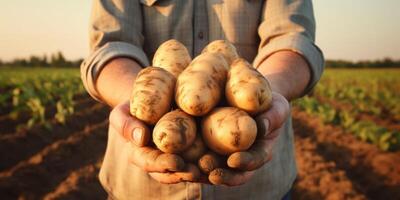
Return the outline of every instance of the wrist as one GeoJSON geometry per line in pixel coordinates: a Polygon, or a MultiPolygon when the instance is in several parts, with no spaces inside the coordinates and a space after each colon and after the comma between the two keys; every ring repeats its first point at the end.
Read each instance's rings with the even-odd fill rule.
{"type": "Polygon", "coordinates": [[[284,50],[286,51],[279,51],[271,55],[261,63],[257,69],[262,74],[266,77],[269,82],[271,86],[272,90],[284,96],[288,101],[292,100],[301,96],[309,83],[311,74],[308,64],[304,58],[300,55],[294,52],[284,50]]]}
{"type": "Polygon", "coordinates": [[[292,100],[293,95],[289,89],[289,85],[282,77],[274,75],[264,75],[265,78],[269,81],[271,88],[272,92],[274,92],[278,93],[284,97],[289,101],[291,98],[292,100]]]}
{"type": "Polygon", "coordinates": [[[123,102],[127,101],[130,97],[134,81],[137,75],[142,68],[137,62],[129,58],[119,57],[121,58],[116,58],[109,61],[100,73],[95,86],[102,100],[107,104],[113,107],[123,102]]]}

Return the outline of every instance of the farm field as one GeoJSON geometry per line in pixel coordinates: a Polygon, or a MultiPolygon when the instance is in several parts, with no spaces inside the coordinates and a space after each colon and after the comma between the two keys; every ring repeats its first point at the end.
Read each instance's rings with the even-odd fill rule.
{"type": "MultiPolygon", "coordinates": [[[[298,176],[293,189],[293,199],[400,199],[400,92],[400,69],[328,69],[312,94],[300,100],[293,102],[293,115],[298,176]]],[[[85,92],[79,78],[79,69],[54,69],[36,68],[32,69],[16,68],[0,68],[0,196],[4,199],[103,199],[107,196],[97,180],[97,174],[101,164],[106,145],[109,108],[92,100],[85,92]]]]}

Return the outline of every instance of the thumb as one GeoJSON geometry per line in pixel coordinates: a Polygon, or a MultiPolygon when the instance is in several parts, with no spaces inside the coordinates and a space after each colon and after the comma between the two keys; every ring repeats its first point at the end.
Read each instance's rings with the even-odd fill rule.
{"type": "Polygon", "coordinates": [[[274,132],[276,130],[282,127],[282,126],[285,122],[289,116],[290,111],[290,107],[289,103],[286,99],[286,98],[279,94],[273,91],[272,105],[269,110],[261,114],[256,117],[257,127],[259,131],[259,133],[258,137],[263,138],[272,138],[276,137],[279,132],[278,131],[274,132]],[[275,133],[277,134],[272,134],[275,133]]]}
{"type": "Polygon", "coordinates": [[[129,108],[129,102],[125,102],[127,103],[120,104],[114,108],[111,112],[109,118],[110,124],[126,141],[131,141],[138,146],[145,146],[148,142],[150,138],[150,132],[148,128],[144,123],[133,116],[130,115],[129,108]]]}

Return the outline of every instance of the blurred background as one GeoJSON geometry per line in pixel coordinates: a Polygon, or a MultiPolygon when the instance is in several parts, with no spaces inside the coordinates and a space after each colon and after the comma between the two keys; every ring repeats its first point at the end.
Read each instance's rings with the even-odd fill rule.
{"type": "MultiPolygon", "coordinates": [[[[109,110],[106,106],[96,103],[86,93],[81,83],[78,64],[88,55],[88,26],[92,1],[15,0],[1,3],[0,12],[0,196],[4,199],[103,199],[107,197],[96,178],[106,146],[107,118],[109,110]]],[[[400,1],[394,0],[379,1],[367,0],[337,0],[333,1],[313,1],[317,27],[316,44],[323,50],[326,60],[326,69],[322,78],[312,94],[292,103],[296,145],[296,155],[299,176],[294,186],[293,199],[400,199],[400,11],[400,1]]]]}

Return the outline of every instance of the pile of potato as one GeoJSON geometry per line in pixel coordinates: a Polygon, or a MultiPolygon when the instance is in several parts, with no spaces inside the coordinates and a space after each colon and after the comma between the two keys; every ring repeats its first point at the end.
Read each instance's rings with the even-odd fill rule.
{"type": "Polygon", "coordinates": [[[144,68],[138,75],[135,81],[130,104],[130,111],[132,115],[146,123],[150,126],[154,126],[152,138],[155,145],[158,149],[166,153],[177,154],[181,156],[187,161],[198,165],[201,171],[206,174],[219,167],[226,167],[227,156],[235,152],[245,151],[251,147],[257,137],[257,127],[254,117],[258,114],[267,110],[270,106],[272,99],[272,94],[268,81],[245,60],[239,57],[234,46],[225,40],[218,40],[211,43],[206,47],[199,56],[192,60],[188,51],[183,44],[175,40],[169,40],[162,44],[155,53],[153,60],[153,66],[144,68]]]}

